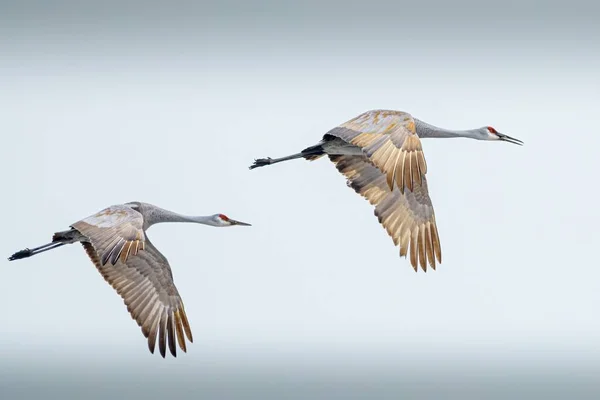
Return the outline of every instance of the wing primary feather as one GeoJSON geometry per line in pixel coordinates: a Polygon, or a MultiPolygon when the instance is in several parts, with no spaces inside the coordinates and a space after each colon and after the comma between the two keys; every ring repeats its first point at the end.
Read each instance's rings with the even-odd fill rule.
{"type": "Polygon", "coordinates": [[[432,230],[431,228],[432,236],[432,240],[434,247],[434,249],[438,263],[441,263],[441,248],[435,219],[433,216],[432,221],[432,230]]]}
{"type": "Polygon", "coordinates": [[[411,166],[412,176],[411,183],[413,184],[413,188],[415,184],[421,185],[421,174],[419,169],[418,156],[417,157],[418,152],[414,151],[413,151],[411,155],[411,166]]]}
{"type": "Polygon", "coordinates": [[[169,310],[168,314],[167,325],[168,341],[169,349],[174,358],[175,357],[177,356],[176,349],[176,344],[175,329],[173,321],[173,312],[169,310]]]}
{"type": "Polygon", "coordinates": [[[410,155],[405,152],[404,155],[403,179],[403,183],[401,193],[405,194],[404,193],[405,188],[407,188],[412,192],[411,166],[411,159],[410,155]]]}
{"type": "Polygon", "coordinates": [[[188,339],[192,344],[193,340],[191,329],[184,308],[183,303],[180,303],[179,312],[180,310],[180,315],[184,331],[188,339]]]}
{"type": "Polygon", "coordinates": [[[159,339],[159,347],[160,353],[163,358],[165,358],[166,354],[166,338],[167,332],[166,334],[167,326],[167,318],[166,309],[163,309],[163,311],[160,318],[159,339]]]}
{"type": "Polygon", "coordinates": [[[419,230],[418,248],[419,250],[419,259],[422,270],[425,272],[427,271],[427,262],[426,258],[425,241],[425,229],[424,225],[420,225],[419,230]]]}
{"type": "Polygon", "coordinates": [[[417,246],[418,230],[415,226],[411,232],[412,238],[411,236],[410,243],[410,261],[412,266],[416,273],[417,271],[417,265],[418,267],[417,258],[417,246]]]}
{"type": "Polygon", "coordinates": [[[400,248],[400,256],[402,256],[406,257],[408,253],[409,249],[410,237],[410,230],[407,226],[401,235],[400,248]]]}
{"type": "MultiPolygon", "coordinates": [[[[402,153],[398,155],[398,157],[402,157],[401,164],[401,172],[396,178],[396,184],[401,193],[404,194],[405,179],[406,171],[405,173],[406,163],[406,152],[402,152],[402,153]]],[[[393,190],[393,187],[390,187],[390,190],[393,190]]]]}
{"type": "Polygon", "coordinates": [[[398,162],[400,158],[400,155],[397,155],[395,159],[394,165],[392,169],[391,180],[390,178],[390,174],[387,174],[386,177],[387,183],[390,188],[393,189],[394,182],[396,181],[397,172],[398,166],[398,162]]]}
{"type": "Polygon", "coordinates": [[[152,310],[149,316],[148,316],[145,321],[150,324],[148,325],[150,326],[149,335],[152,335],[152,330],[154,329],[155,330],[154,334],[156,335],[156,329],[157,325],[156,325],[159,320],[161,313],[162,308],[162,304],[161,302],[157,300],[154,305],[152,310]]]}
{"type": "Polygon", "coordinates": [[[160,318],[160,314],[158,314],[154,316],[154,317],[151,321],[148,338],[148,343],[149,349],[152,354],[154,354],[155,347],[156,343],[157,335],[159,327],[160,318]]]}
{"type": "Polygon", "coordinates": [[[395,234],[397,232],[397,226],[402,223],[401,219],[400,214],[397,210],[390,218],[390,220],[388,224],[389,229],[387,229],[388,233],[391,237],[394,243],[395,246],[396,244],[397,246],[399,237],[395,234]]]}
{"type": "Polygon", "coordinates": [[[425,226],[425,240],[427,257],[429,261],[430,266],[434,271],[436,268],[435,259],[433,250],[433,246],[431,232],[431,224],[428,222],[425,226]]]}
{"type": "Polygon", "coordinates": [[[180,315],[179,310],[174,311],[175,329],[176,327],[177,340],[182,351],[187,352],[182,323],[180,315]]]}
{"type": "Polygon", "coordinates": [[[405,226],[409,223],[406,218],[407,217],[401,217],[399,221],[399,223],[396,229],[396,231],[394,243],[401,246],[402,245],[402,241],[403,233],[406,229],[405,226]]]}
{"type": "Polygon", "coordinates": [[[412,192],[414,188],[414,184],[416,180],[415,177],[415,170],[418,166],[414,164],[416,160],[414,156],[414,152],[409,152],[407,156],[408,161],[409,163],[409,167],[408,171],[409,171],[408,179],[406,183],[406,185],[409,189],[412,192]]]}

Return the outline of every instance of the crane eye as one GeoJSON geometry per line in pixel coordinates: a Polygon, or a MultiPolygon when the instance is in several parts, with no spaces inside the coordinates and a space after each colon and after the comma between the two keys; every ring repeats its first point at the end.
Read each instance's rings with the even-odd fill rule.
{"type": "Polygon", "coordinates": [[[489,126],[487,128],[489,132],[494,133],[492,134],[496,134],[498,133],[493,127],[489,126]]]}
{"type": "Polygon", "coordinates": [[[225,221],[228,222],[229,220],[229,219],[226,215],[222,214],[219,214],[219,218],[220,218],[225,221]]]}

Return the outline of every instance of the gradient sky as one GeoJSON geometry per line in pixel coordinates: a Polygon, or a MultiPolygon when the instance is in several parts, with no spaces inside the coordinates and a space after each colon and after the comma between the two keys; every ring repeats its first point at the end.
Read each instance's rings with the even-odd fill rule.
{"type": "Polygon", "coordinates": [[[236,1],[205,3],[21,1],[0,3],[0,131],[2,135],[0,174],[4,227],[0,232],[0,254],[47,243],[54,232],[109,205],[138,200],[187,214],[222,213],[253,224],[252,228],[217,229],[190,225],[153,226],[148,236],[170,261],[196,340],[185,355],[167,361],[148,353],[144,338],[114,291],[97,273],[80,246],[69,246],[18,262],[1,261],[0,300],[4,317],[0,334],[0,370],[12,371],[15,364],[48,372],[62,362],[67,369],[84,359],[94,365],[139,365],[175,373],[225,364],[250,370],[260,364],[362,366],[408,368],[414,361],[429,371],[450,360],[493,360],[540,368],[562,364],[600,372],[600,271],[596,254],[600,213],[596,206],[599,138],[594,126],[600,103],[600,7],[597,3],[504,1],[500,2],[306,2],[302,4],[236,1]],[[422,141],[428,165],[428,180],[442,245],[443,262],[437,271],[415,273],[374,218],[371,206],[347,187],[343,178],[326,158],[312,163],[298,160],[252,171],[246,169],[256,157],[289,155],[317,142],[327,130],[371,108],[402,109],[431,124],[460,130],[488,125],[525,142],[525,147],[463,139],[422,141]]]}

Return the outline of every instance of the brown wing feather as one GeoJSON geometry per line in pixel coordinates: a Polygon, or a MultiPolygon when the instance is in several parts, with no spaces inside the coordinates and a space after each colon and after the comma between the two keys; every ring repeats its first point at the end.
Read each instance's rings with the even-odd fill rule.
{"type": "Polygon", "coordinates": [[[109,263],[115,265],[120,258],[120,262],[126,262],[128,257],[136,254],[145,247],[145,234],[143,230],[143,216],[138,212],[127,206],[121,205],[115,205],[107,208],[95,214],[73,224],[71,226],[90,239],[94,246],[100,257],[100,261],[102,265],[109,263]]]}
{"type": "Polygon", "coordinates": [[[406,256],[409,252],[412,265],[416,272],[419,265],[426,272],[427,260],[432,268],[436,269],[436,261],[441,264],[441,249],[438,236],[433,207],[428,194],[426,178],[422,176],[422,183],[414,186],[412,190],[409,189],[401,193],[396,186],[392,191],[388,186],[386,177],[366,156],[330,155],[331,160],[339,171],[348,179],[347,184],[368,200],[375,208],[375,214],[396,245],[400,245],[400,256],[406,256]]]}
{"type": "Polygon", "coordinates": [[[347,142],[362,148],[366,155],[374,165],[386,174],[386,181],[389,188],[393,189],[395,185],[403,194],[406,187],[411,192],[415,185],[420,185],[423,178],[427,171],[427,167],[420,140],[416,133],[415,122],[410,114],[398,111],[378,110],[366,112],[330,131],[325,134],[338,137],[347,142]]]}
{"type": "Polygon", "coordinates": [[[82,243],[88,255],[105,280],[112,286],[123,299],[126,306],[132,317],[141,328],[142,332],[148,339],[149,350],[154,353],[157,335],[161,355],[165,357],[167,344],[172,355],[176,357],[176,342],[185,353],[186,347],[184,332],[189,342],[193,342],[192,334],[187,318],[182,300],[174,284],[171,269],[165,257],[146,238],[146,251],[134,255],[130,255],[124,263],[120,258],[114,265],[101,263],[101,258],[93,243],[87,242],[82,243]]]}
{"type": "Polygon", "coordinates": [[[148,341],[149,351],[154,352],[157,336],[161,355],[165,357],[167,344],[172,355],[176,356],[176,342],[185,353],[186,347],[184,335],[192,342],[192,335],[182,301],[174,284],[171,270],[168,261],[148,240],[143,230],[143,215],[124,204],[110,207],[71,225],[88,239],[81,242],[91,260],[105,279],[118,293],[123,299],[133,319],[137,322],[148,341]]]}

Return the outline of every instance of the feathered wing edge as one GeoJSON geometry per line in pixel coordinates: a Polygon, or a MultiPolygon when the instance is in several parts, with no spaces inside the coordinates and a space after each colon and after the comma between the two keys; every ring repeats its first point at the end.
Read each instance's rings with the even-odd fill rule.
{"type": "Polygon", "coordinates": [[[104,278],[117,292],[123,299],[131,316],[141,328],[143,334],[148,340],[149,352],[154,353],[157,337],[161,356],[165,357],[167,344],[172,355],[176,358],[176,342],[185,353],[187,351],[185,337],[192,343],[193,339],[192,334],[183,303],[173,283],[170,267],[166,275],[163,270],[161,276],[157,276],[156,272],[160,265],[151,265],[156,262],[153,253],[158,252],[149,241],[144,251],[129,257],[124,264],[119,258],[115,265],[103,264],[92,243],[88,242],[81,242],[91,260],[104,278]]]}
{"type": "Polygon", "coordinates": [[[435,270],[436,262],[441,263],[441,248],[433,208],[428,193],[426,180],[424,176],[421,184],[415,184],[412,190],[405,190],[403,194],[396,188],[390,190],[385,173],[380,170],[365,156],[329,155],[330,160],[334,163],[339,172],[347,178],[347,184],[375,206],[375,214],[380,222],[392,238],[395,245],[400,245],[400,256],[406,256],[410,254],[410,263],[416,271],[419,264],[425,272],[428,264],[435,270]]]}

